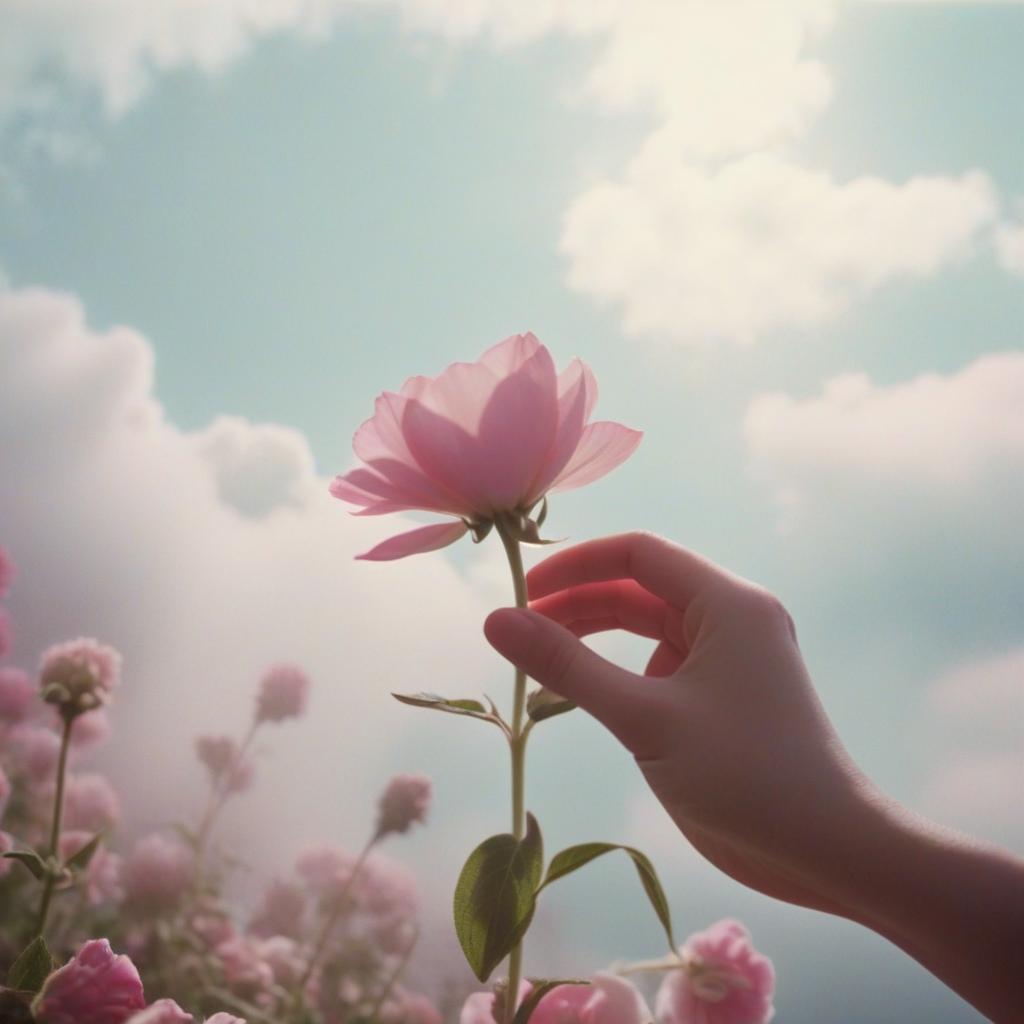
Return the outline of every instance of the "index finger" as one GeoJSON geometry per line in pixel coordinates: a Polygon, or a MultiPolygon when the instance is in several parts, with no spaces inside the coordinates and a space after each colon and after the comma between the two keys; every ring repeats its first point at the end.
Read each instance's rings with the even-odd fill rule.
{"type": "Polygon", "coordinates": [[[673,606],[683,608],[714,584],[728,579],[729,574],[714,563],[655,534],[638,531],[583,542],[554,554],[532,568],[527,575],[528,597],[534,600],[574,585],[620,579],[632,579],[673,606]]]}

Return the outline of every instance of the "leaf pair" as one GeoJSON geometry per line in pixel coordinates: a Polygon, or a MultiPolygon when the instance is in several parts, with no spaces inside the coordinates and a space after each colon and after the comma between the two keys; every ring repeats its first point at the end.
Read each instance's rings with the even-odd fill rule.
{"type": "MultiPolygon", "coordinates": [[[[539,826],[532,814],[527,814],[527,833],[521,841],[508,833],[493,836],[483,842],[470,854],[457,881],[454,899],[455,928],[467,961],[480,981],[485,983],[493,971],[525,935],[533,916],[537,897],[545,887],[607,853],[620,849],[631,858],[650,902],[663,928],[671,950],[676,950],[668,902],[653,865],[640,850],[619,844],[595,842],[568,847],[553,857],[543,878],[543,845],[539,826]]],[[[548,988],[565,982],[552,981],[548,988]]]]}

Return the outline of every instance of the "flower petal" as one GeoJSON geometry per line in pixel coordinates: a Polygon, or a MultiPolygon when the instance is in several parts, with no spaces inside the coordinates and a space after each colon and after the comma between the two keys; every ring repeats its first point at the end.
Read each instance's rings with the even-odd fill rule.
{"type": "Polygon", "coordinates": [[[585,428],[579,445],[569,462],[555,479],[548,490],[554,492],[568,490],[590,483],[609,472],[628,458],[637,447],[642,437],[642,433],[612,421],[596,421],[585,428]]]}
{"type": "Polygon", "coordinates": [[[542,347],[539,341],[532,332],[511,336],[494,345],[483,353],[478,362],[487,366],[500,378],[516,371],[542,347]]]}
{"type": "Polygon", "coordinates": [[[358,560],[384,561],[398,559],[414,554],[432,551],[448,546],[462,537],[469,529],[462,520],[456,522],[435,524],[417,528],[390,538],[377,545],[369,551],[357,556],[358,560]]]}

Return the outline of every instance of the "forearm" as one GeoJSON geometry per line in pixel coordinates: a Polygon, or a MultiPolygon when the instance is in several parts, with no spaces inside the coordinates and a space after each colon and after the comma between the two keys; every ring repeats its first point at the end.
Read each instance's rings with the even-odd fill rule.
{"type": "Polygon", "coordinates": [[[891,801],[879,797],[869,801],[854,850],[841,877],[831,880],[836,897],[850,909],[850,915],[899,946],[993,1021],[1003,1024],[1024,1020],[1024,861],[1004,851],[925,821],[891,801]]]}

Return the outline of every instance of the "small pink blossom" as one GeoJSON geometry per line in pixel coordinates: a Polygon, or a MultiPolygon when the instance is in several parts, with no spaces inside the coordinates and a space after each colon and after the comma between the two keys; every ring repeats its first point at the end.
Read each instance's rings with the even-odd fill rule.
{"type": "Polygon", "coordinates": [[[111,734],[111,725],[106,713],[103,709],[97,709],[77,717],[70,735],[70,746],[77,756],[87,753],[106,742],[111,734]]]}
{"type": "Polygon", "coordinates": [[[658,991],[655,1008],[658,1024],[765,1024],[773,1018],[774,969],[770,960],[753,948],[748,931],[737,921],[725,919],[689,937],[680,951],[684,966],[667,974],[658,991]]]}
{"type": "Polygon", "coordinates": [[[190,926],[192,931],[203,940],[205,944],[211,948],[236,937],[237,931],[229,915],[215,906],[202,908],[190,917],[190,926]]]}
{"type": "Polygon", "coordinates": [[[12,724],[23,722],[31,713],[39,693],[27,674],[21,670],[13,667],[0,667],[0,721],[12,724]]]}
{"type": "Polygon", "coordinates": [[[120,800],[107,779],[98,773],[83,773],[69,776],[65,788],[64,823],[69,830],[81,830],[94,833],[113,827],[120,818],[120,800]]]}
{"type": "Polygon", "coordinates": [[[300,853],[296,861],[296,871],[311,892],[318,898],[332,898],[347,884],[356,863],[356,858],[340,848],[328,844],[309,848],[300,853]]]}
{"type": "Polygon", "coordinates": [[[380,854],[375,854],[365,861],[356,885],[359,906],[367,913],[384,919],[397,918],[408,920],[414,917],[418,908],[418,897],[415,877],[403,863],[380,854]]]}
{"type": "Polygon", "coordinates": [[[442,1024],[442,1017],[434,1005],[427,997],[398,988],[381,1009],[378,1018],[380,1024],[442,1024]]]}
{"type": "Polygon", "coordinates": [[[184,1011],[173,999],[165,998],[156,1001],[145,1009],[129,1018],[126,1024],[191,1024],[194,1020],[194,1016],[184,1011]]]}
{"type": "Polygon", "coordinates": [[[274,983],[274,974],[272,968],[261,958],[259,950],[255,944],[242,936],[236,936],[217,946],[214,951],[229,987],[234,991],[247,992],[257,992],[265,989],[274,983]]]}
{"type": "Polygon", "coordinates": [[[254,775],[254,767],[251,761],[242,757],[238,743],[231,737],[224,735],[198,737],[195,742],[196,753],[209,772],[211,783],[214,787],[223,785],[228,793],[240,793],[251,786],[254,775]]]}
{"type": "Polygon", "coordinates": [[[255,946],[259,959],[272,969],[274,983],[285,988],[290,988],[298,982],[304,972],[307,962],[295,940],[282,935],[276,935],[261,941],[255,946]]]}
{"type": "Polygon", "coordinates": [[[32,784],[38,786],[54,784],[60,749],[60,738],[51,730],[44,727],[24,723],[13,728],[8,735],[17,771],[32,784]]]}
{"type": "Polygon", "coordinates": [[[249,928],[251,933],[261,937],[268,937],[279,935],[297,939],[302,935],[303,919],[306,911],[307,897],[300,886],[292,882],[275,879],[267,886],[260,906],[253,918],[249,928]]]}
{"type": "Polygon", "coordinates": [[[176,907],[192,883],[194,863],[191,852],[179,841],[153,832],[137,841],[123,867],[123,882],[128,899],[139,907],[149,910],[167,910],[176,907]]]}
{"type": "MultiPolygon", "coordinates": [[[[494,1024],[497,1018],[495,1014],[495,996],[493,992],[478,992],[470,995],[465,1002],[460,1012],[459,1024],[494,1024]]],[[[518,1007],[532,990],[532,986],[528,981],[524,980],[520,982],[516,1006],[518,1007]]]]}
{"type": "Polygon", "coordinates": [[[532,1024],[650,1024],[651,1013],[639,991],[627,980],[611,974],[596,973],[590,986],[568,985],[558,986],[542,998],[530,1018],[532,1024]]]}
{"type": "Polygon", "coordinates": [[[134,964],[127,956],[114,954],[107,939],[94,939],[86,942],[68,963],[49,976],[34,1004],[33,1011],[37,1024],[123,1024],[137,1011],[146,1007],[142,983],[134,964]]]}
{"type": "Polygon", "coordinates": [[[379,802],[377,833],[379,837],[393,832],[405,833],[413,823],[424,821],[430,803],[431,793],[431,781],[422,775],[398,774],[391,779],[379,802]]]}
{"type": "Polygon", "coordinates": [[[559,375],[549,352],[531,333],[512,336],[487,350],[475,363],[453,363],[435,379],[420,376],[408,379],[399,393],[385,392],[377,398],[374,416],[361,425],[352,442],[357,456],[366,464],[335,478],[330,489],[335,497],[360,507],[359,516],[418,509],[454,516],[454,521],[427,526],[393,537],[359,557],[374,560],[388,560],[448,546],[471,530],[482,533],[501,514],[527,514],[547,493],[579,487],[598,479],[625,460],[637,446],[642,434],[611,421],[587,423],[597,398],[596,382],[589,368],[577,358],[559,375]]]}
{"type": "Polygon", "coordinates": [[[0,658],[5,656],[13,649],[13,629],[9,615],[5,608],[0,607],[0,658]]]}
{"type": "Polygon", "coordinates": [[[41,655],[40,686],[45,700],[59,707],[63,715],[77,715],[91,710],[108,700],[119,679],[121,658],[117,651],[92,639],[80,638],[52,646],[41,655]]]}
{"type": "Polygon", "coordinates": [[[10,587],[15,575],[15,567],[5,547],[0,544],[0,600],[5,599],[10,590],[10,587]]]}
{"type": "MultiPolygon", "coordinates": [[[[105,848],[101,841],[84,871],[80,872],[88,902],[93,905],[110,902],[120,898],[122,894],[120,879],[122,867],[122,859],[105,848]]],[[[93,839],[93,835],[87,831],[75,830],[62,832],[59,844],[59,854],[63,862],[67,861],[93,839]]]]}
{"type": "Polygon", "coordinates": [[[297,665],[281,664],[273,667],[265,674],[261,682],[257,703],[256,719],[260,722],[278,722],[288,718],[301,716],[305,711],[310,683],[308,676],[297,665]]]}

